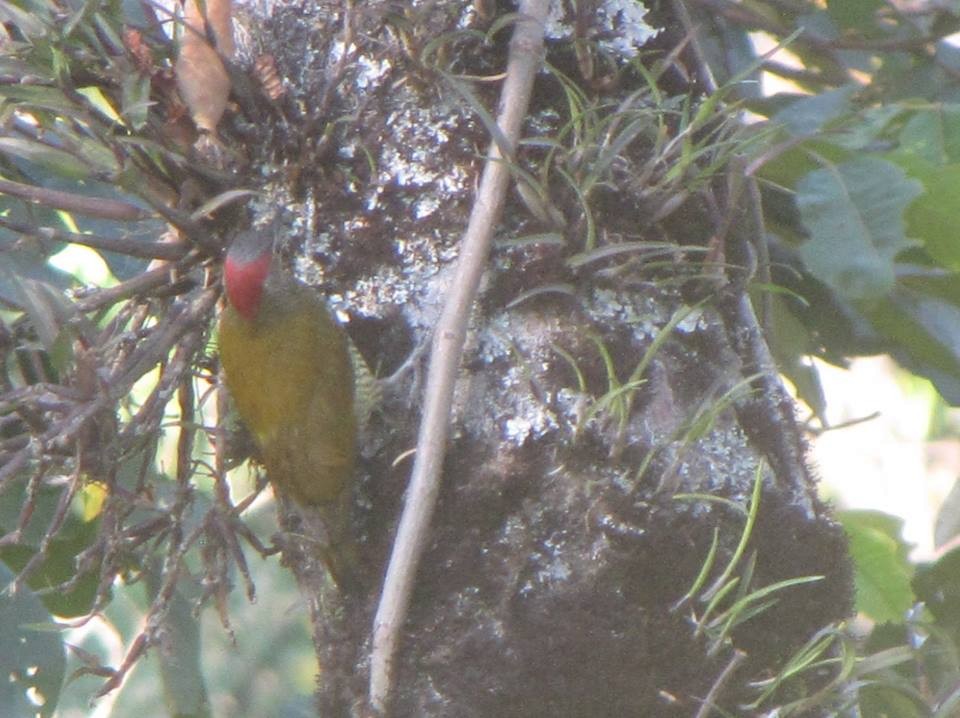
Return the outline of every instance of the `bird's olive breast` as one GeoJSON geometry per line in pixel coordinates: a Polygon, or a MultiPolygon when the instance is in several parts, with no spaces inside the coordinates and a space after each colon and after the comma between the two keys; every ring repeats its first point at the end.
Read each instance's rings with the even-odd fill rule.
{"type": "Polygon", "coordinates": [[[225,373],[227,385],[242,418],[262,447],[269,444],[277,433],[286,426],[304,421],[316,384],[320,380],[324,349],[317,317],[310,311],[291,311],[288,316],[276,317],[271,321],[248,322],[229,306],[221,317],[219,343],[221,360],[225,373]]]}

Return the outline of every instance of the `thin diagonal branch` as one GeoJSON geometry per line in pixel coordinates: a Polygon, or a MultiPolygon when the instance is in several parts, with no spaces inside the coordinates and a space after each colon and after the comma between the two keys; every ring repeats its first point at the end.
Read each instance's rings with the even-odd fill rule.
{"type": "Polygon", "coordinates": [[[78,244],[100,250],[114,252],[133,257],[174,261],[183,258],[190,249],[186,244],[160,241],[147,241],[126,237],[106,237],[89,234],[79,234],[47,226],[39,226],[0,218],[0,227],[22,235],[60,242],[78,244]]]}
{"type": "Polygon", "coordinates": [[[429,527],[438,495],[451,410],[451,403],[471,309],[475,299],[496,224],[499,220],[510,179],[509,163],[513,158],[503,153],[516,147],[529,104],[534,79],[542,63],[543,27],[549,4],[548,0],[522,0],[512,38],[505,82],[502,89],[497,125],[509,144],[505,149],[492,141],[468,225],[462,240],[460,257],[434,337],[425,394],[425,403],[410,483],[373,627],[369,697],[373,710],[385,712],[393,685],[395,661],[401,629],[405,622],[416,571],[428,537],[429,527]]]}
{"type": "Polygon", "coordinates": [[[88,216],[121,221],[133,221],[149,218],[151,213],[124,201],[88,196],[24,184],[0,178],[0,194],[5,194],[48,207],[65,210],[88,216]]]}
{"type": "Polygon", "coordinates": [[[704,699],[694,718],[706,718],[714,711],[715,705],[725,685],[738,667],[747,657],[746,653],[736,648],[734,654],[715,681],[708,694],[704,699]]]}

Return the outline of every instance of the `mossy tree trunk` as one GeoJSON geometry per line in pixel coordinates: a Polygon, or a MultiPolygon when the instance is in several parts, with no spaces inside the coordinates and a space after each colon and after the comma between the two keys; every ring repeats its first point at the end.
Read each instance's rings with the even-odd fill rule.
{"type": "MultiPolygon", "coordinates": [[[[752,697],[747,681],[775,674],[785,659],[816,631],[850,611],[850,575],[842,533],[816,495],[793,406],[775,374],[749,293],[763,230],[738,161],[750,136],[721,105],[701,118],[696,87],[676,87],[676,65],[657,76],[660,54],[639,58],[644,30],[628,10],[601,3],[577,17],[556,14],[547,32],[547,67],[539,74],[511,191],[468,336],[439,504],[400,648],[393,711],[402,716],[693,715],[707,699],[733,712],[752,697]],[[733,628],[742,611],[711,625],[735,600],[779,581],[821,577],[774,592],[775,603],[733,628]],[[737,558],[726,578],[741,581],[708,611],[716,579],[737,558]],[[755,509],[746,548],[737,553],[751,507],[755,509]],[[704,581],[695,583],[715,544],[716,556],[704,581]],[[760,476],[759,511],[749,499],[760,476]]],[[[251,45],[273,54],[287,91],[253,129],[245,151],[272,176],[256,212],[279,213],[289,223],[289,254],[305,279],[326,293],[370,365],[387,374],[431,334],[448,285],[489,134],[483,111],[493,115],[511,24],[494,31],[510,9],[470,3],[390,4],[319,2],[274,4],[269,15],[245,22],[251,45]]],[[[402,501],[416,435],[421,383],[416,375],[386,394],[363,439],[355,522],[367,585],[355,594],[340,594],[295,550],[285,558],[313,600],[322,715],[347,715],[365,703],[370,628],[402,501]]],[[[687,51],[676,58],[696,78],[698,69],[687,51]]]]}

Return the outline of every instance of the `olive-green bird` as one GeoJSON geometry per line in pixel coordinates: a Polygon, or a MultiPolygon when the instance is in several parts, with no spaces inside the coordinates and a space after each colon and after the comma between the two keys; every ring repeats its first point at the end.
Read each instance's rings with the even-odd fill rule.
{"type": "MultiPolygon", "coordinates": [[[[354,378],[347,337],[316,292],[294,278],[274,258],[271,234],[252,230],[240,233],[227,252],[223,272],[227,303],[219,322],[219,351],[227,385],[239,414],[256,441],[267,476],[277,491],[303,506],[342,505],[354,472],[357,427],[354,406],[354,378]]],[[[332,528],[331,544],[338,540],[332,528]]]]}

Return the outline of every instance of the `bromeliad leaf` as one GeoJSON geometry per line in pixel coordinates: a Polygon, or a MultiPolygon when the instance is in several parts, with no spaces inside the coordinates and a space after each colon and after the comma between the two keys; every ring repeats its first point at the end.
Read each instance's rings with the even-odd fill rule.
{"type": "Polygon", "coordinates": [[[908,178],[900,168],[884,160],[867,157],[836,165],[827,165],[806,175],[797,185],[796,203],[811,238],[800,247],[801,257],[812,274],[851,301],[868,301],[883,297],[893,289],[895,281],[894,258],[902,251],[916,244],[905,236],[903,211],[923,190],[920,182],[908,178]]]}

